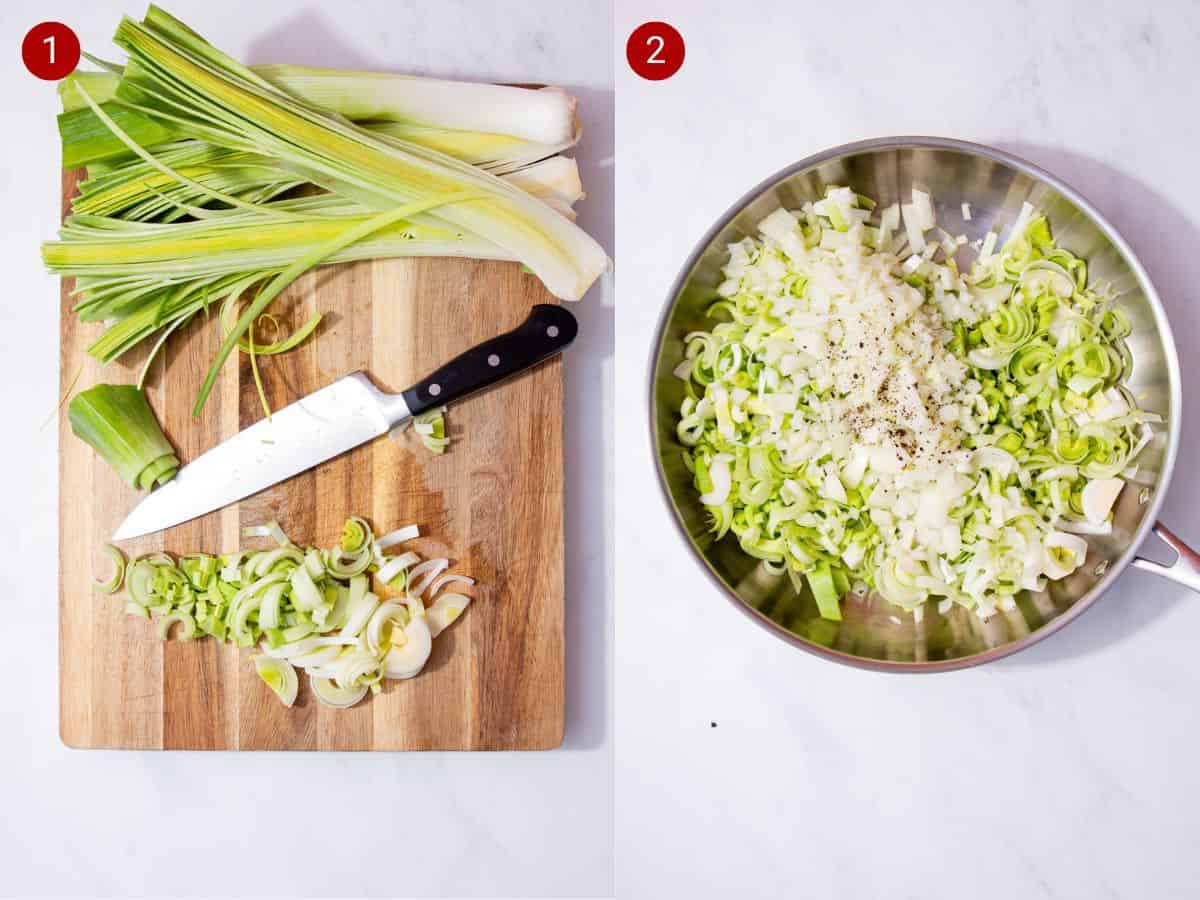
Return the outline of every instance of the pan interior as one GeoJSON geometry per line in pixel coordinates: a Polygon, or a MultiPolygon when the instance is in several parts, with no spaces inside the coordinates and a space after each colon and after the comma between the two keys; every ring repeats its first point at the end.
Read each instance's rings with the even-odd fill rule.
{"type": "Polygon", "coordinates": [[[1002,240],[1026,200],[1047,215],[1057,242],[1087,260],[1092,281],[1108,284],[1133,325],[1127,343],[1135,362],[1128,386],[1143,408],[1161,414],[1175,430],[1178,375],[1169,329],[1147,276],[1116,234],[1072,191],[1019,161],[974,145],[931,139],[895,139],[850,146],[796,166],[756,189],[710,232],[679,279],[662,324],[654,360],[652,395],[654,440],[660,477],[675,514],[695,554],[736,600],[767,625],[803,647],[852,663],[913,668],[966,664],[1016,649],[1071,612],[1079,612],[1125,566],[1150,523],[1174,455],[1166,432],[1140,455],[1137,481],[1127,485],[1117,504],[1112,535],[1090,538],[1087,562],[1070,577],[1038,593],[1022,592],[1013,612],[995,614],[987,622],[959,606],[942,616],[927,602],[920,622],[877,596],[845,600],[841,623],[822,619],[807,588],[798,596],[785,576],[773,575],[740,549],[733,535],[714,542],[675,433],[684,384],[672,372],[683,357],[683,335],[712,327],[704,312],[715,296],[729,244],[755,232],[757,223],[778,207],[793,209],[822,196],[827,185],[846,185],[884,205],[907,201],[914,186],[932,194],[939,226],[973,240],[1000,226],[1002,240]],[[964,221],[962,203],[969,203],[971,218],[964,221]]]}

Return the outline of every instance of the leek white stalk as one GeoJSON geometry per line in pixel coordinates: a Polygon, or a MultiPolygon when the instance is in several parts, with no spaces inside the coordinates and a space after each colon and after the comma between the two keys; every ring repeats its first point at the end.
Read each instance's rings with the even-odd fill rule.
{"type": "MultiPolygon", "coordinates": [[[[250,66],[255,74],[300,99],[343,116],[376,133],[423,146],[495,172],[512,171],[571,148],[580,138],[575,99],[559,88],[538,89],[467,83],[374,72],[355,72],[282,65],[250,66]]],[[[118,103],[116,96],[120,73],[76,72],[60,83],[59,92],[64,113],[58,118],[66,168],[124,156],[127,150],[115,139],[82,98],[81,87],[145,146],[189,136],[172,123],[153,119],[118,103]]]]}
{"type": "Polygon", "coordinates": [[[476,199],[439,210],[438,216],[510,251],[562,299],[579,299],[608,263],[603,250],[585,233],[520,190],[472,166],[414,144],[382,137],[295,99],[212,47],[165,13],[152,7],[143,23],[123,19],[114,40],[131,55],[116,95],[119,101],[151,116],[186,125],[197,137],[213,144],[272,156],[297,173],[380,210],[459,192],[472,192],[476,199]]]}
{"type": "Polygon", "coordinates": [[[453,130],[507,135],[542,144],[559,145],[577,140],[579,130],[575,99],[556,86],[539,89],[453,81],[366,71],[344,71],[289,65],[258,65],[253,71],[274,85],[316,106],[335,111],[351,120],[391,121],[453,130]]]}

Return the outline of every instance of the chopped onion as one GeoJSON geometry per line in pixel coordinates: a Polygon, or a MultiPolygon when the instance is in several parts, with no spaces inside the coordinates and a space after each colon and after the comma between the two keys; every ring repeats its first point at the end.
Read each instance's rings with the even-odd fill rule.
{"type": "Polygon", "coordinates": [[[913,209],[915,214],[917,227],[923,232],[934,228],[936,223],[930,194],[914,187],[911,192],[913,209]]]}
{"type": "Polygon", "coordinates": [[[903,222],[906,232],[909,247],[913,253],[920,253],[925,247],[925,241],[918,214],[912,204],[902,204],[901,209],[903,222]]]}
{"type": "Polygon", "coordinates": [[[1124,485],[1123,479],[1117,478],[1103,478],[1089,481],[1084,487],[1081,494],[1081,506],[1084,514],[1088,521],[1094,523],[1101,523],[1106,521],[1111,510],[1124,485]]]}

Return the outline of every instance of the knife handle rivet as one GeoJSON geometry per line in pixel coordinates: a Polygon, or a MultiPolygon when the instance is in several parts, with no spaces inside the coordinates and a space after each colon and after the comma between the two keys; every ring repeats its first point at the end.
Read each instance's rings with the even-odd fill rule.
{"type": "Polygon", "coordinates": [[[428,391],[431,396],[435,397],[441,394],[441,388],[440,384],[434,383],[429,386],[428,391]]]}
{"type": "Polygon", "coordinates": [[[487,362],[490,367],[497,367],[500,363],[500,357],[496,354],[490,354],[487,359],[487,362]]]}
{"type": "Polygon", "coordinates": [[[559,329],[557,325],[552,325],[547,328],[547,334],[551,339],[556,338],[559,334],[559,329]]]}

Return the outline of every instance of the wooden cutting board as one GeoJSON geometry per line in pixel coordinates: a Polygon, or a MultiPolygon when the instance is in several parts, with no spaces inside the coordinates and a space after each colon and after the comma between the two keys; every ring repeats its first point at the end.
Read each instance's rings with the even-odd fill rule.
{"type": "MultiPolygon", "coordinates": [[[[285,709],[259,679],[246,651],[213,640],[159,642],[150,623],[123,613],[123,598],[94,593],[89,583],[106,566],[98,552],[139,497],[71,431],[64,413],[60,423],[60,733],[65,744],[77,748],[294,750],[547,749],[560,745],[563,731],[563,511],[561,362],[555,359],[508,383],[452,406],[446,418],[453,444],[442,457],[383,437],[247,500],[169,530],[121,544],[127,554],[231,551],[247,543],[240,538],[241,527],[276,519],[296,543],[333,546],[348,515],[364,515],[380,533],[414,522],[422,527],[418,552],[451,557],[453,570],[477,578],[472,604],[457,623],[436,639],[428,666],[413,680],[385,682],[383,691],[347,711],[323,707],[304,683],[294,708],[285,709]]],[[[272,307],[294,325],[319,309],[325,316],[316,339],[260,365],[269,401],[276,409],[355,370],[364,370],[385,390],[400,390],[467,347],[521,323],[534,303],[554,302],[539,282],[514,264],[440,259],[373,261],[318,269],[300,278],[272,307]]],[[[247,359],[228,361],[199,421],[189,415],[198,386],[219,344],[219,323],[198,320],[172,337],[146,382],[150,401],[184,463],[263,416],[247,359]]],[[[63,393],[99,382],[134,382],[145,354],[102,368],[85,353],[100,326],[80,323],[70,310],[69,281],[62,291],[60,379],[63,393]]],[[[68,171],[62,180],[64,216],[79,176],[68,171]]]]}

